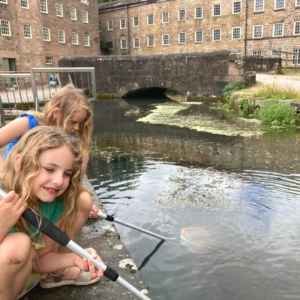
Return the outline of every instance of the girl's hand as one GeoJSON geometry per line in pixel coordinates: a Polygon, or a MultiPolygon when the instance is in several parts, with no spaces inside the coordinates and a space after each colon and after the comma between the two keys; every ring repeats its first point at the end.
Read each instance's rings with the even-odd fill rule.
{"type": "MultiPolygon", "coordinates": [[[[84,271],[92,273],[91,274],[92,279],[103,276],[103,271],[101,268],[97,269],[95,267],[92,262],[92,260],[89,260],[83,259],[77,256],[74,261],[74,264],[84,271]]],[[[98,259],[99,261],[103,262],[101,258],[98,256],[96,251],[92,248],[90,248],[84,249],[91,254],[94,259],[98,259]]]]}
{"type": "Polygon", "coordinates": [[[27,203],[23,203],[23,199],[18,196],[15,192],[11,191],[0,203],[0,232],[6,234],[17,222],[20,217],[27,207],[27,203]]]}
{"type": "Polygon", "coordinates": [[[98,207],[94,204],[93,203],[92,211],[90,213],[89,217],[92,218],[97,218],[97,215],[100,211],[102,214],[102,211],[98,209],[98,207]]]}

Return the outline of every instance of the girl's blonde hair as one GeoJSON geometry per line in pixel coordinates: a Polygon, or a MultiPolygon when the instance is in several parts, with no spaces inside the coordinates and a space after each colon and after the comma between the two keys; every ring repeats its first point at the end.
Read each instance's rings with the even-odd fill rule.
{"type": "Polygon", "coordinates": [[[32,112],[33,115],[37,117],[37,121],[42,125],[51,126],[56,126],[62,128],[66,130],[68,121],[71,121],[72,117],[77,111],[82,110],[86,111],[87,115],[86,119],[80,124],[77,134],[79,146],[81,150],[83,155],[87,156],[89,151],[91,141],[92,123],[92,111],[91,106],[87,98],[81,90],[76,88],[72,84],[68,84],[55,93],[51,100],[47,103],[43,112],[41,113],[32,112]],[[59,108],[61,118],[57,120],[53,116],[53,112],[55,108],[59,108]]]}
{"type": "MultiPolygon", "coordinates": [[[[67,215],[65,226],[67,234],[72,237],[73,234],[72,227],[76,219],[77,211],[76,200],[79,196],[82,188],[81,181],[81,172],[82,156],[77,144],[76,138],[65,133],[60,129],[47,126],[39,126],[24,134],[20,140],[9,153],[4,165],[4,169],[0,175],[0,182],[4,187],[7,192],[14,191],[28,203],[28,208],[32,209],[35,213],[39,214],[39,200],[32,192],[32,185],[35,178],[39,173],[41,169],[39,158],[42,152],[48,150],[66,146],[75,157],[73,164],[74,169],[70,179],[69,186],[59,198],[62,199],[65,205],[65,209],[62,216],[67,215]],[[19,154],[20,158],[16,162],[16,158],[19,154]],[[15,161],[17,166],[15,169],[15,161]]],[[[20,218],[16,227],[31,235],[32,233],[22,218],[20,218]]]]}

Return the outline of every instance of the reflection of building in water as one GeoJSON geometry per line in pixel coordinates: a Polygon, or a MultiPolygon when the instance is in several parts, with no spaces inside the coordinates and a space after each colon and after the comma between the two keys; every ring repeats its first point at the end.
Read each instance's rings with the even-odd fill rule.
{"type": "MultiPolygon", "coordinates": [[[[164,159],[169,161],[180,162],[198,163],[202,165],[241,170],[251,169],[285,173],[300,173],[300,168],[298,163],[298,135],[291,137],[285,142],[272,141],[264,139],[255,139],[239,137],[227,137],[215,135],[210,135],[210,139],[204,138],[200,140],[193,138],[180,137],[180,134],[175,134],[176,138],[169,134],[170,138],[163,134],[156,136],[148,133],[142,134],[132,134],[130,132],[121,134],[115,133],[110,133],[103,139],[104,133],[95,135],[95,140],[99,147],[103,148],[110,147],[117,147],[127,152],[134,151],[143,151],[151,156],[164,159]]],[[[178,133],[184,129],[177,128],[178,133]]],[[[172,128],[173,132],[177,130],[172,128]]]]}

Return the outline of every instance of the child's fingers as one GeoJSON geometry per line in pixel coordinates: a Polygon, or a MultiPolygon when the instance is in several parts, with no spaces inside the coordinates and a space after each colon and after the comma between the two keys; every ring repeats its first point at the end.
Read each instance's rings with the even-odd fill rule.
{"type": "Polygon", "coordinates": [[[8,193],[7,196],[5,196],[1,202],[4,203],[8,203],[13,201],[17,195],[16,195],[14,191],[12,191],[8,193]]]}
{"type": "Polygon", "coordinates": [[[90,272],[93,279],[96,278],[96,270],[92,261],[90,260],[88,261],[89,267],[89,272],[90,272]]]}
{"type": "Polygon", "coordinates": [[[23,203],[23,201],[21,201],[21,204],[18,210],[19,210],[20,213],[23,213],[26,209],[28,205],[27,203],[23,203]]]}
{"type": "Polygon", "coordinates": [[[97,217],[97,213],[98,214],[100,210],[98,208],[94,203],[92,209],[92,210],[97,217]]]}

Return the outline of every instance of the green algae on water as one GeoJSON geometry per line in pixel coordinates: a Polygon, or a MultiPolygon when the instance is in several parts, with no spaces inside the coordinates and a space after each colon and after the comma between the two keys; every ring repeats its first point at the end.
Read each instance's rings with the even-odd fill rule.
{"type": "Polygon", "coordinates": [[[155,105],[156,109],[152,110],[150,114],[145,117],[137,119],[137,122],[141,122],[153,124],[157,124],[187,128],[193,130],[215,134],[231,136],[256,137],[264,133],[260,128],[258,122],[229,122],[228,120],[220,119],[211,114],[191,114],[180,115],[181,112],[189,109],[194,104],[172,103],[168,103],[164,104],[159,104],[155,105]]]}

